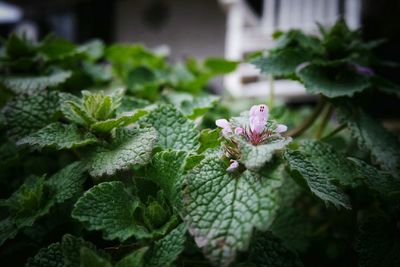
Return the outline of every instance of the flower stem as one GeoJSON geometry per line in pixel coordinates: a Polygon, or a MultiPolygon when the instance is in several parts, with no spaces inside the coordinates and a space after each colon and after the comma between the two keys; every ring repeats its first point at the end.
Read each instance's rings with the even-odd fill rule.
{"type": "Polygon", "coordinates": [[[275,90],[274,85],[275,87],[274,81],[274,77],[273,75],[269,75],[269,90],[270,88],[269,93],[269,106],[272,110],[274,104],[275,98],[275,90]]]}
{"type": "Polygon", "coordinates": [[[342,130],[346,128],[346,124],[342,124],[340,125],[334,130],[322,138],[323,139],[327,139],[333,136],[342,130]]]}
{"type": "Polygon", "coordinates": [[[317,131],[316,134],[316,138],[319,139],[320,139],[333,113],[334,109],[334,108],[332,105],[328,103],[328,107],[325,110],[323,114],[323,117],[320,126],[317,131]]]}
{"type": "Polygon", "coordinates": [[[287,136],[296,137],[297,137],[304,133],[309,127],[313,125],[313,124],[316,120],[320,114],[326,103],[326,99],[324,97],[320,97],[316,107],[315,108],[310,116],[300,125],[296,128],[292,130],[287,133],[287,136]]]}

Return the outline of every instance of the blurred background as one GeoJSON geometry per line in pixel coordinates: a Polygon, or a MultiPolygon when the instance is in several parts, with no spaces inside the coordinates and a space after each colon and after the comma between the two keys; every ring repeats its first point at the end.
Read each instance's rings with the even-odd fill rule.
{"type": "MultiPolygon", "coordinates": [[[[169,55],[169,59],[174,62],[181,61],[190,56],[200,59],[211,56],[222,57],[233,60],[243,61],[252,53],[273,47],[272,32],[297,28],[310,33],[317,32],[316,22],[329,27],[339,18],[344,18],[352,29],[361,28],[364,40],[379,39],[383,38],[387,40],[376,52],[380,58],[400,62],[400,4],[399,0],[210,0],[27,0],[14,0],[12,1],[0,1],[0,33],[3,38],[11,32],[24,33],[31,39],[37,40],[42,38],[50,32],[74,42],[81,43],[95,38],[101,39],[107,43],[120,42],[129,42],[142,43],[147,47],[169,55]]],[[[213,82],[216,91],[221,93],[224,88],[234,97],[263,97],[268,95],[271,77],[260,76],[259,71],[249,64],[242,63],[234,73],[213,82]]],[[[300,102],[309,101],[310,97],[306,95],[303,87],[295,81],[277,80],[274,84],[276,97],[286,102],[300,102]]],[[[397,69],[383,70],[385,76],[395,82],[400,83],[400,76],[397,69]]],[[[389,101],[386,106],[390,109],[382,112],[394,114],[397,103],[389,101]]]]}

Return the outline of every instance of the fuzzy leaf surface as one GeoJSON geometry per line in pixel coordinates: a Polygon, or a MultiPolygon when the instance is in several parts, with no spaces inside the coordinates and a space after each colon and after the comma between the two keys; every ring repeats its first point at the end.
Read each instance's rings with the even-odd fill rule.
{"type": "Polygon", "coordinates": [[[385,170],[398,177],[400,170],[400,143],[396,136],[388,131],[377,121],[361,110],[358,110],[358,112],[352,115],[347,114],[344,112],[341,117],[342,122],[346,123],[351,132],[353,137],[357,140],[360,147],[370,151],[372,158],[385,170]]]}
{"type": "Polygon", "coordinates": [[[108,146],[95,148],[96,149],[89,158],[89,171],[92,176],[112,175],[119,170],[123,170],[135,165],[146,165],[151,159],[151,153],[156,140],[157,134],[155,130],[151,128],[147,128],[143,129],[117,129],[113,140],[108,146]]]}
{"type": "Polygon", "coordinates": [[[350,202],[348,196],[338,187],[331,182],[330,178],[326,176],[324,172],[318,169],[305,155],[298,151],[287,150],[285,153],[285,157],[287,160],[289,168],[293,176],[298,177],[298,176],[302,177],[307,184],[310,191],[325,202],[330,203],[337,207],[343,207],[350,210],[350,202]]]}
{"type": "Polygon", "coordinates": [[[281,185],[280,177],[263,177],[247,170],[243,173],[235,176],[226,172],[227,165],[216,157],[210,157],[205,159],[186,175],[186,201],[185,206],[186,214],[185,219],[189,226],[189,231],[193,235],[198,246],[203,249],[204,254],[216,265],[227,266],[234,260],[238,250],[245,250],[249,243],[253,229],[265,229],[273,222],[278,205],[278,189],[281,185]]]}
{"type": "Polygon", "coordinates": [[[116,181],[104,182],[93,187],[84,194],[77,202],[72,213],[72,217],[82,222],[88,230],[101,230],[103,233],[103,237],[108,240],[119,239],[121,242],[133,236],[139,238],[146,234],[146,229],[143,227],[135,224],[134,212],[139,205],[139,201],[127,192],[123,183],[116,181]]]}
{"type": "Polygon", "coordinates": [[[169,149],[191,151],[195,150],[199,147],[198,138],[198,133],[193,122],[189,120],[180,112],[176,110],[176,108],[170,105],[164,105],[159,107],[153,111],[145,118],[144,122],[151,124],[157,131],[158,135],[157,141],[157,145],[165,149],[169,149]]]}
{"type": "Polygon", "coordinates": [[[144,266],[147,267],[169,267],[176,259],[183,250],[184,248],[186,228],[183,223],[173,230],[160,240],[156,241],[153,247],[146,256],[147,261],[144,266]]]}
{"type": "Polygon", "coordinates": [[[119,127],[124,127],[137,121],[143,116],[147,114],[149,112],[145,110],[138,109],[133,112],[128,112],[121,114],[116,118],[114,118],[102,121],[99,121],[91,125],[91,129],[94,131],[99,132],[109,132],[113,129],[119,127]]]}
{"type": "Polygon", "coordinates": [[[16,94],[24,94],[31,95],[43,90],[49,87],[53,87],[63,83],[69,78],[70,78],[72,73],[69,71],[60,71],[44,76],[6,76],[0,77],[0,82],[7,88],[11,91],[16,94]]]}
{"type": "Polygon", "coordinates": [[[59,97],[57,92],[43,92],[39,94],[30,96],[25,95],[17,97],[8,103],[3,110],[3,113],[5,117],[9,136],[15,139],[19,139],[40,129],[46,126],[57,119],[59,111],[59,97]]]}
{"type": "Polygon", "coordinates": [[[259,145],[255,146],[244,141],[240,139],[240,150],[242,154],[239,160],[242,163],[246,166],[246,168],[252,171],[256,171],[263,167],[267,162],[271,161],[273,156],[277,151],[281,150],[287,146],[292,140],[290,137],[288,138],[283,138],[272,141],[266,144],[259,145]]]}
{"type": "Polygon", "coordinates": [[[330,98],[347,96],[350,97],[356,93],[361,92],[371,85],[370,84],[368,76],[360,74],[352,70],[345,65],[343,66],[332,66],[312,63],[297,71],[297,74],[304,84],[308,92],[315,94],[319,94],[320,93],[330,98]]]}
{"type": "Polygon", "coordinates": [[[95,136],[89,133],[85,133],[78,129],[76,125],[71,124],[71,125],[55,122],[21,139],[16,143],[19,145],[29,145],[37,149],[46,148],[51,148],[59,150],[64,149],[69,149],[76,148],[92,144],[98,141],[95,136]]]}

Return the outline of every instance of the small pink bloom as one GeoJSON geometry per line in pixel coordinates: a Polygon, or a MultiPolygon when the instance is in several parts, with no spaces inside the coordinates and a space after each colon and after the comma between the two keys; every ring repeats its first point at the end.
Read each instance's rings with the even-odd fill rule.
{"type": "Polygon", "coordinates": [[[228,172],[232,172],[236,170],[239,166],[239,163],[235,160],[230,160],[230,166],[225,170],[228,172]]]}
{"type": "Polygon", "coordinates": [[[263,104],[259,105],[256,105],[251,108],[249,114],[250,128],[252,132],[256,132],[257,134],[261,134],[264,130],[268,117],[268,113],[269,111],[267,106],[263,104]]]}
{"type": "Polygon", "coordinates": [[[276,133],[282,133],[286,132],[288,128],[287,127],[287,126],[282,124],[278,124],[275,130],[276,133]]]}
{"type": "Polygon", "coordinates": [[[235,134],[238,135],[243,135],[244,133],[244,129],[240,127],[236,127],[238,128],[235,128],[235,134]]]}
{"type": "Polygon", "coordinates": [[[232,129],[229,123],[226,119],[217,119],[219,120],[215,120],[217,121],[215,122],[218,127],[222,128],[222,134],[225,136],[229,134],[230,133],[232,133],[232,129]]]}

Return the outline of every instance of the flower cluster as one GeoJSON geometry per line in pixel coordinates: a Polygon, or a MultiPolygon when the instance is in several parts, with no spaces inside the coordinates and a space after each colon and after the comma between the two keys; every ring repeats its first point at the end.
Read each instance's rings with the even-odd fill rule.
{"type": "Polygon", "coordinates": [[[240,166],[236,159],[240,156],[237,148],[238,144],[237,139],[241,138],[255,146],[266,143],[273,138],[280,137],[280,134],[287,131],[287,126],[282,124],[278,124],[268,121],[269,113],[268,105],[263,104],[252,106],[249,112],[246,116],[246,120],[241,122],[242,123],[230,122],[225,119],[220,119],[216,120],[216,125],[222,129],[222,134],[229,145],[225,146],[225,154],[230,160],[230,165],[227,169],[228,173],[235,170],[240,166]]]}

